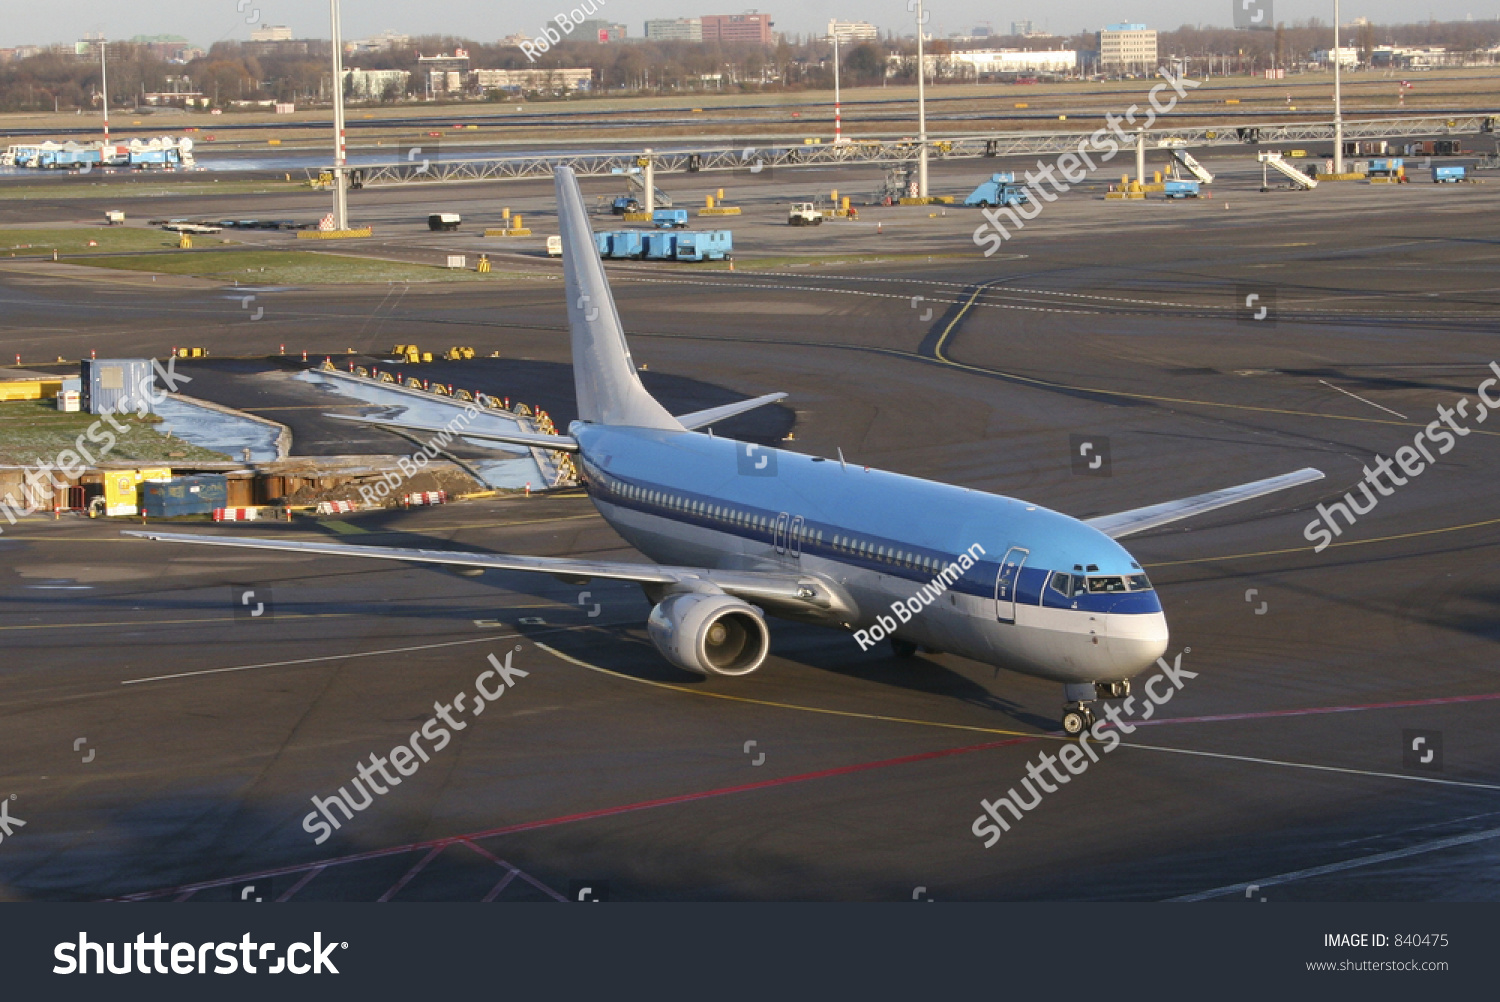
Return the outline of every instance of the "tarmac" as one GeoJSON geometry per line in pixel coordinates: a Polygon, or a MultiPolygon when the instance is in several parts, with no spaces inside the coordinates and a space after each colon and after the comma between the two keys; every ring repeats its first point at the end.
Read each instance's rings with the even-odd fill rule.
{"type": "MultiPolygon", "coordinates": [[[[1038,753],[1058,748],[1059,687],[944,654],[901,660],[837,632],[773,620],[773,656],[751,677],[706,681],[668,667],[644,636],[648,603],[633,585],[489,572],[478,578],[378,561],[197,549],[120,536],[130,523],[34,518],[0,529],[1,793],[17,826],[0,843],[0,896],[11,899],[610,900],[1499,900],[1500,746],[1494,476],[1500,429],[1481,423],[1319,554],[1303,527],[1417,432],[1488,377],[1500,315],[1494,185],[1322,185],[1315,192],[1261,191],[1259,169],[1244,157],[1220,163],[1212,200],[1106,204],[1098,191],[1063,195],[987,259],[973,245],[976,209],[879,208],[807,231],[778,222],[786,202],[871,177],[787,172],[679,184],[684,200],[724,184],[747,208],[736,229],[737,270],[624,262],[609,269],[636,363],[673,412],[782,389],[788,400],[715,432],[1006,494],[1081,516],[1118,511],[1316,465],[1327,480],[1125,540],[1158,587],[1187,680],[1169,703],[1099,763],[1050,794],[988,850],[970,830],[982,803],[1020,784],[1038,753]],[[314,806],[433,717],[455,705],[455,740],[318,845],[302,823],[314,806]],[[523,675],[480,715],[471,713],[476,677],[509,654],[523,675]],[[1108,448],[1107,476],[1073,466],[1075,435],[1108,448]]],[[[187,392],[229,405],[298,407],[306,401],[251,399],[232,370],[273,370],[276,351],[375,355],[397,342],[468,345],[501,358],[433,365],[433,377],[544,406],[562,428],[573,415],[562,291],[540,249],[551,186],[525,183],[363,191],[354,202],[382,254],[413,261],[493,243],[466,231],[503,203],[536,219],[537,244],[506,251],[541,277],[434,286],[260,289],[265,315],[250,322],[233,287],[80,279],[36,265],[0,265],[0,330],[25,358],[162,354],[170,344],[211,348],[187,392]],[[462,211],[466,230],[427,234],[426,211],[462,211]]],[[[626,559],[634,555],[577,494],[180,531],[626,559]]],[[[326,194],[152,202],[152,213],[282,216],[326,194]]],[[[948,191],[983,177],[971,162],[937,168],[948,191]]],[[[389,437],[354,430],[369,452],[391,452],[389,437]]],[[[83,201],[52,205],[55,219],[93,212],[83,201]]],[[[2,203],[4,223],[40,207],[2,203]]]]}

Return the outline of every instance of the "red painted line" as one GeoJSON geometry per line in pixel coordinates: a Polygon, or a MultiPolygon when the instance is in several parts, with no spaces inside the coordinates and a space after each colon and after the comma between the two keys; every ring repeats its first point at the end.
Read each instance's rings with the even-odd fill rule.
{"type": "MultiPolygon", "coordinates": [[[[139,892],[109,900],[136,901],[230,884],[242,881],[304,872],[311,867],[324,868],[426,849],[441,849],[451,844],[552,827],[565,824],[816,780],[955,756],[1041,740],[1041,735],[1034,737],[1019,737],[821,770],[750,783],[678,795],[517,824],[337,857],[315,863],[295,865],[153,891],[139,892]]],[[[522,872],[521,877],[559,900],[566,900],[522,872]]],[[[481,854],[490,855],[476,845],[481,854]]]]}
{"type": "Polygon", "coordinates": [[[1335,706],[1178,718],[1172,718],[1143,721],[1126,721],[1136,727],[1179,724],[1233,721],[1317,715],[1397,708],[1405,708],[1500,700],[1500,693],[1491,693],[1378,703],[1335,706]]]}
{"type": "Polygon", "coordinates": [[[834,768],[734,786],[673,796],[496,828],[442,840],[481,839],[554,826],[712,798],[900,765],[936,759],[1035,741],[1039,738],[1022,737],[834,768]]]}

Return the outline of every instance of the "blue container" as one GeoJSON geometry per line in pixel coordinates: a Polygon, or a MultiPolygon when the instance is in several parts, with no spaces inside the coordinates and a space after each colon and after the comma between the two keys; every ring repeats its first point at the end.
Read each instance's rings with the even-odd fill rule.
{"type": "Polygon", "coordinates": [[[1436,166],[1431,169],[1434,183],[1457,183],[1466,180],[1466,168],[1462,166],[1436,166]]]}
{"type": "Polygon", "coordinates": [[[646,233],[644,240],[644,256],[649,259],[656,260],[672,260],[675,254],[678,234],[669,231],[646,233]]]}
{"type": "Polygon", "coordinates": [[[167,517],[192,514],[211,514],[214,509],[227,505],[227,476],[216,474],[183,477],[162,481],[145,481],[140,486],[141,505],[148,517],[167,517]]]}
{"type": "Polygon", "coordinates": [[[727,230],[719,230],[694,233],[681,233],[677,235],[676,252],[676,259],[686,261],[721,260],[732,256],[732,232],[727,230]]]}
{"type": "Polygon", "coordinates": [[[616,231],[610,234],[609,251],[608,257],[615,259],[630,259],[642,257],[643,251],[643,237],[647,234],[643,231],[628,230],[624,231],[616,231]]]}
{"type": "Polygon", "coordinates": [[[1164,181],[1163,190],[1164,195],[1169,198],[1197,198],[1200,194],[1200,185],[1198,181],[1176,180],[1164,181]]]}
{"type": "Polygon", "coordinates": [[[609,254],[609,247],[611,234],[608,232],[596,232],[593,235],[597,250],[601,257],[607,257],[609,254]]]}
{"type": "Polygon", "coordinates": [[[654,226],[659,229],[686,228],[689,224],[688,210],[678,209],[658,209],[654,211],[652,221],[654,226]]]}
{"type": "Polygon", "coordinates": [[[82,391],[81,405],[83,410],[92,414],[117,413],[128,411],[140,413],[143,406],[146,413],[153,412],[152,398],[155,379],[152,361],[148,359],[85,359],[80,362],[81,387],[82,391]]]}

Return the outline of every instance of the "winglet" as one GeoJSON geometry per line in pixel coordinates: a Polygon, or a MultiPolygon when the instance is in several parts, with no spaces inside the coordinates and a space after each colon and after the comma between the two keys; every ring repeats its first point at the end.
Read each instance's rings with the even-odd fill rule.
{"type": "Polygon", "coordinates": [[[556,167],[555,180],[577,402],[579,419],[585,422],[681,431],[684,427],[644,389],[637,374],[596,246],[577,180],[569,167],[556,167]]]}

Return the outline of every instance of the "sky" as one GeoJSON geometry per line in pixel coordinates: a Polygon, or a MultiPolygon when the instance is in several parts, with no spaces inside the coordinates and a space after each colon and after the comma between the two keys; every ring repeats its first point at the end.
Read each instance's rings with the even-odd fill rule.
{"type": "MultiPolygon", "coordinates": [[[[157,0],[144,4],[90,0],[57,0],[29,4],[7,0],[5,16],[0,19],[0,47],[73,41],[87,32],[102,32],[112,39],[173,33],[203,47],[220,40],[248,40],[252,27],[268,24],[291,26],[295,37],[330,37],[330,27],[326,4],[304,0],[157,0]]],[[[927,6],[929,32],[940,37],[989,22],[996,31],[1007,32],[1011,21],[1030,17],[1038,29],[1063,34],[1096,29],[1107,23],[1139,21],[1155,28],[1170,29],[1186,24],[1224,27],[1232,23],[1232,0],[1017,0],[1000,8],[990,0],[935,0],[927,6]]],[[[357,40],[389,29],[410,35],[453,34],[491,43],[514,32],[538,33],[544,20],[575,6],[580,0],[544,0],[531,4],[496,4],[491,0],[447,0],[437,3],[408,0],[343,0],[344,38],[357,40]]],[[[747,0],[605,0],[596,16],[627,24],[630,37],[640,37],[647,18],[681,17],[759,9],[772,14],[776,30],[803,34],[826,31],[827,19],[864,20],[905,35],[913,30],[914,14],[907,11],[908,0],[756,0],[762,7],[741,6],[747,0]]],[[[1394,0],[1344,0],[1340,11],[1346,23],[1361,15],[1377,23],[1404,23],[1419,20],[1493,19],[1500,15],[1500,0],[1492,0],[1489,9],[1474,6],[1474,0],[1429,0],[1415,5],[1394,0]]],[[[1288,23],[1313,17],[1332,22],[1332,0],[1273,0],[1275,19],[1288,23]]]]}

